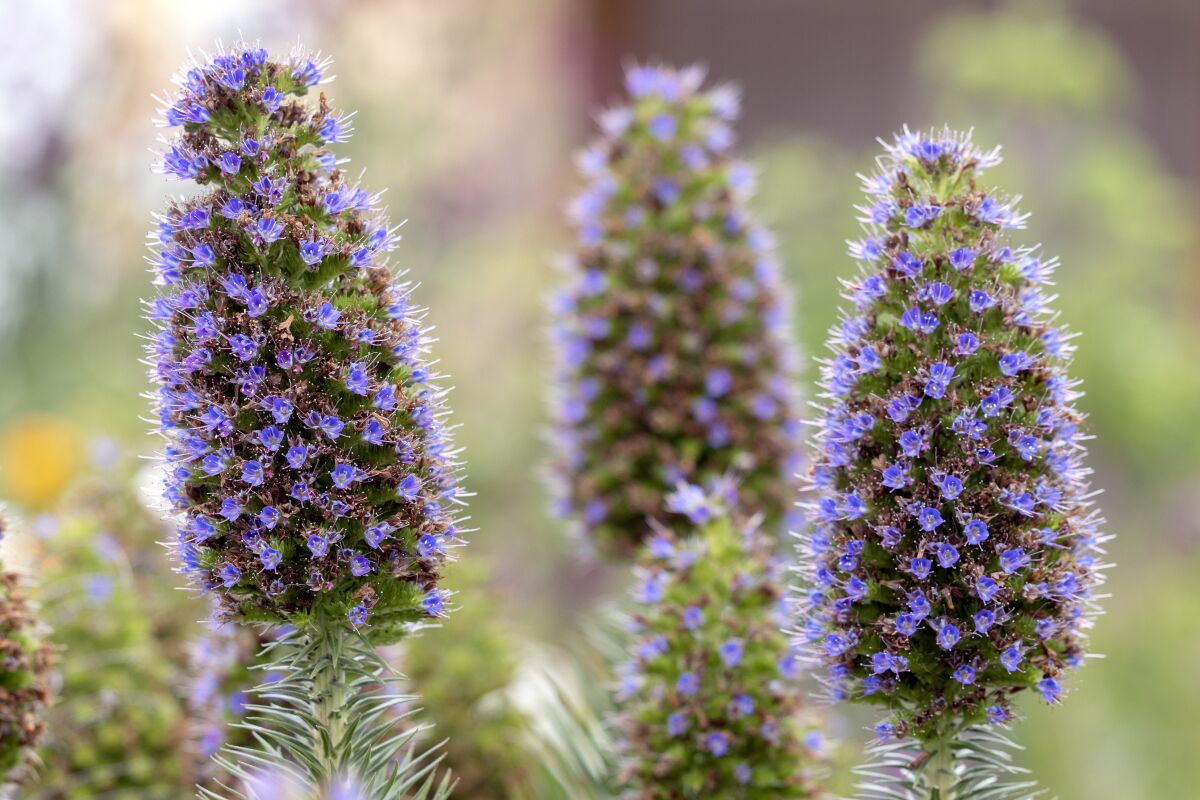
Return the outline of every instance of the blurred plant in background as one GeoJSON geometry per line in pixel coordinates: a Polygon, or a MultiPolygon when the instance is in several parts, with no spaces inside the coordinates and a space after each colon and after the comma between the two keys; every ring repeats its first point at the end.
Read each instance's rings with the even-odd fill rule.
{"type": "Polygon", "coordinates": [[[456,795],[481,800],[546,800],[590,797],[587,784],[580,785],[581,778],[555,770],[555,761],[538,755],[535,727],[545,720],[544,715],[563,711],[549,706],[564,705],[565,697],[539,695],[525,673],[538,668],[529,663],[535,648],[507,624],[503,601],[488,589],[478,568],[465,565],[453,567],[449,574],[464,605],[455,615],[453,630],[429,626],[394,651],[394,664],[421,693],[419,718],[433,724],[425,736],[432,741],[444,740],[445,766],[457,779],[456,795]]]}
{"type": "MultiPolygon", "coordinates": [[[[260,663],[259,655],[270,636],[268,632],[240,626],[210,617],[204,626],[203,632],[190,643],[187,666],[190,682],[186,699],[188,752],[194,756],[195,782],[215,792],[221,783],[235,784],[237,780],[212,759],[222,747],[229,745],[246,747],[253,744],[253,733],[238,724],[245,722],[253,688],[265,680],[253,668],[260,663]]],[[[267,681],[278,678],[270,675],[267,681]]]]}
{"type": "Polygon", "coordinates": [[[699,487],[683,483],[668,499],[668,507],[684,516],[694,528],[677,539],[666,527],[653,535],[636,567],[635,605],[628,622],[634,638],[627,660],[618,667],[617,727],[621,797],[645,800],[712,797],[801,798],[815,797],[822,750],[818,716],[806,709],[800,683],[801,659],[781,630],[788,624],[785,563],[774,554],[775,538],[759,528],[762,517],[742,518],[732,486],[723,493],[705,497],[699,487]]]}
{"type": "MultiPolygon", "coordinates": [[[[23,578],[0,562],[0,796],[8,797],[13,790],[35,776],[37,759],[33,753],[46,729],[46,705],[51,702],[50,673],[54,655],[45,637],[45,627],[26,595],[23,578]]],[[[7,533],[7,520],[0,515],[0,540],[7,533]]]]}
{"type": "Polygon", "coordinates": [[[58,699],[51,709],[49,737],[39,753],[44,765],[40,778],[28,796],[37,800],[71,800],[101,796],[117,798],[175,798],[192,783],[196,756],[186,745],[186,710],[180,696],[187,641],[201,629],[194,622],[205,614],[204,604],[175,589],[160,541],[168,532],[163,520],[141,504],[139,478],[129,458],[107,439],[92,442],[92,462],[83,461],[81,479],[56,499],[53,509],[29,520],[22,547],[44,577],[38,596],[52,628],[52,640],[62,653],[57,672],[58,699]]]}
{"type": "MultiPolygon", "coordinates": [[[[30,797],[48,800],[72,800],[102,796],[118,798],[174,798],[187,783],[188,765],[184,747],[185,715],[178,697],[180,665],[155,634],[154,614],[163,607],[153,600],[168,600],[162,582],[170,573],[160,569],[157,581],[138,580],[125,546],[146,546],[146,542],[123,540],[95,517],[80,509],[58,517],[44,516],[36,521],[38,559],[45,581],[42,600],[46,616],[53,626],[53,640],[61,650],[59,698],[51,711],[51,734],[40,755],[46,766],[30,797]]],[[[127,517],[119,521],[136,529],[117,528],[122,534],[161,533],[161,529],[127,517]]]]}
{"type": "Polygon", "coordinates": [[[740,110],[739,90],[726,84],[702,90],[703,67],[630,66],[625,77],[629,101],[599,114],[601,136],[576,158],[587,185],[569,207],[578,240],[576,253],[565,261],[566,285],[554,297],[551,323],[558,365],[552,433],[558,452],[549,472],[563,516],[582,529],[588,542],[607,555],[633,556],[649,532],[650,519],[663,515],[665,497],[680,480],[703,486],[728,477],[747,513],[761,514],[771,532],[788,516],[800,461],[796,360],[790,336],[790,299],[780,281],[772,234],[754,221],[747,206],[755,186],[754,168],[734,155],[734,123],[740,110]]]}

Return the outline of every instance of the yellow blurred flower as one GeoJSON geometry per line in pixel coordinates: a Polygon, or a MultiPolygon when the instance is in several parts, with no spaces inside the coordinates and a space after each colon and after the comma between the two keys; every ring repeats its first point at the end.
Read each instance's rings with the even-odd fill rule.
{"type": "Polygon", "coordinates": [[[13,503],[32,509],[42,510],[51,509],[85,464],[81,432],[69,422],[61,418],[41,415],[30,415],[13,420],[0,434],[0,494],[13,503]]]}

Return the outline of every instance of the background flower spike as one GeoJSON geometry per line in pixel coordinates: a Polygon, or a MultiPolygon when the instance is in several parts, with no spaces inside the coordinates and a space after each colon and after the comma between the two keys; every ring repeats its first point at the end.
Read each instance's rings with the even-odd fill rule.
{"type": "Polygon", "coordinates": [[[589,184],[568,208],[578,238],[575,252],[563,262],[568,284],[553,299],[553,336],[557,357],[554,433],[558,455],[552,470],[560,514],[578,522],[590,541],[603,553],[630,556],[650,532],[646,519],[661,513],[666,495],[682,480],[701,486],[728,474],[736,476],[742,501],[774,529],[792,506],[798,462],[798,428],[788,300],[781,285],[770,234],[751,219],[746,207],[755,183],[752,167],[732,155],[732,127],[739,109],[738,92],[729,85],[703,91],[703,69],[632,66],[625,77],[630,101],[600,114],[601,136],[578,156],[578,166],[589,184]]]}
{"type": "MultiPolygon", "coordinates": [[[[1061,701],[1072,671],[1081,666],[1103,576],[1101,520],[1092,506],[1076,383],[1065,374],[1074,347],[1054,319],[1045,290],[1056,262],[1007,240],[1027,220],[1010,197],[980,188],[977,177],[999,161],[998,150],[981,151],[967,135],[947,130],[913,133],[905,129],[881,155],[875,174],[861,178],[869,200],[861,209],[865,237],[849,248],[862,269],[844,294],[854,307],[831,332],[832,357],[821,370],[825,404],[819,426],[810,524],[801,545],[808,594],[802,600],[800,643],[825,665],[824,682],[830,698],[881,705],[889,714],[875,729],[880,739],[912,739],[919,756],[913,775],[937,797],[974,797],[955,759],[991,737],[976,726],[1002,725],[1014,717],[1013,696],[1027,689],[1053,705],[1061,701]]],[[[1004,760],[998,744],[992,761],[1004,760]]]]}
{"type": "Polygon", "coordinates": [[[176,549],[182,571],[198,588],[217,597],[221,621],[287,623],[295,627],[272,646],[272,671],[287,676],[287,689],[271,683],[271,704],[251,704],[251,724],[272,731],[261,751],[232,748],[244,770],[273,765],[282,751],[320,784],[348,767],[379,798],[435,791],[428,762],[395,757],[403,744],[382,721],[394,700],[367,687],[393,679],[371,646],[396,641],[415,623],[447,615],[451,601],[439,582],[441,564],[461,541],[454,513],[462,501],[455,452],[448,441],[441,378],[427,361],[427,337],[407,283],[396,283],[385,258],[399,238],[371,194],[346,175],[331,147],[350,135],[349,117],[330,107],[324,95],[304,101],[325,78],[329,60],[301,53],[277,61],[257,46],[241,44],[183,68],[175,95],[163,102],[162,125],[177,132],[161,156],[161,171],[201,188],[168,208],[151,234],[152,268],[162,291],[146,305],[157,331],[148,343],[160,429],[166,440],[167,499],[182,520],[176,549]]]}
{"type": "Polygon", "coordinates": [[[800,660],[782,629],[787,620],[786,567],[773,553],[773,540],[759,529],[757,521],[731,516],[726,505],[732,497],[707,496],[695,485],[681,484],[668,498],[669,508],[683,515],[690,532],[680,537],[663,526],[650,539],[638,566],[630,626],[634,635],[630,660],[619,669],[617,729],[621,796],[643,800],[700,797],[799,798],[816,797],[815,776],[822,766],[824,745],[813,714],[805,708],[799,682],[800,660]]]}

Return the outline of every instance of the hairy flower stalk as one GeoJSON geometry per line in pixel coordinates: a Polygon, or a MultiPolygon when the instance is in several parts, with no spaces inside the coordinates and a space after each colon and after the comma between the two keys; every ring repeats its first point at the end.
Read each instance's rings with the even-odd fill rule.
{"type": "Polygon", "coordinates": [[[974,148],[968,136],[944,130],[915,135],[906,129],[879,159],[877,173],[863,179],[870,203],[862,208],[865,237],[850,248],[862,271],[845,286],[854,308],[830,334],[834,356],[822,370],[827,405],[820,420],[810,528],[802,546],[808,585],[800,638],[826,666],[825,682],[832,698],[881,705],[890,715],[875,728],[882,739],[910,737],[924,753],[914,763],[924,797],[972,797],[958,754],[983,735],[974,726],[1004,723],[1013,717],[1013,695],[1030,688],[1052,705],[1061,701],[1067,672],[1080,667],[1102,577],[1100,519],[1091,506],[1075,383],[1064,373],[1073,349],[1053,318],[1044,289],[1056,263],[1008,242],[1008,231],[1025,226],[1011,199],[982,189],[975,180],[1000,157],[974,148]]]}
{"type": "MultiPolygon", "coordinates": [[[[315,693],[290,722],[328,726],[308,733],[332,744],[327,758],[311,761],[295,747],[285,748],[322,782],[336,763],[362,768],[375,760],[359,743],[373,737],[344,716],[353,703],[345,670],[356,664],[387,681],[385,665],[368,657],[369,645],[397,641],[416,622],[447,613],[447,594],[439,587],[440,567],[460,540],[453,510],[461,503],[457,463],[448,441],[440,379],[426,359],[427,339],[407,283],[397,283],[385,260],[397,237],[372,196],[344,173],[331,147],[349,136],[349,118],[331,109],[324,97],[305,103],[311,88],[321,83],[329,62],[299,54],[279,62],[257,47],[243,45],[187,67],[176,79],[180,90],[164,103],[163,125],[182,130],[167,146],[161,161],[163,172],[198,184],[201,191],[170,206],[152,235],[154,273],[163,290],[148,306],[158,332],[149,344],[161,432],[167,437],[167,499],[183,520],[177,546],[181,573],[218,600],[220,620],[294,624],[280,659],[296,681],[308,681],[315,693]]],[[[293,731],[276,739],[295,744],[293,731]]]]}
{"type": "Polygon", "coordinates": [[[728,798],[799,798],[814,796],[812,776],[821,738],[804,708],[798,682],[799,660],[782,628],[788,618],[784,566],[772,553],[772,540],[759,530],[757,520],[743,523],[728,515],[722,505],[737,498],[731,484],[723,497],[705,497],[698,487],[686,484],[668,498],[672,508],[684,514],[694,533],[681,539],[664,527],[649,541],[639,566],[632,626],[635,636],[631,660],[622,668],[618,699],[622,797],[644,800],[709,797],[728,798]]]}
{"type": "MultiPolygon", "coordinates": [[[[52,660],[50,647],[45,641],[41,627],[24,593],[19,576],[6,570],[0,563],[0,797],[8,797],[31,776],[35,750],[44,732],[46,707],[50,700],[49,675],[52,660]]],[[[0,539],[5,535],[6,523],[0,515],[0,539]]]]}
{"type": "Polygon", "coordinates": [[[736,476],[742,501],[773,528],[782,521],[794,498],[798,426],[792,377],[796,362],[789,343],[787,298],[781,287],[769,233],[751,219],[746,207],[754,186],[753,169],[730,153],[739,95],[728,85],[702,92],[703,70],[633,67],[625,77],[631,103],[605,111],[600,118],[602,136],[579,156],[578,163],[589,184],[569,207],[579,237],[575,253],[564,264],[570,280],[555,298],[553,331],[558,363],[554,434],[559,455],[553,471],[561,514],[579,522],[593,543],[606,553],[630,556],[651,532],[647,520],[661,511],[665,497],[681,479],[700,486],[727,475],[736,476]]]}

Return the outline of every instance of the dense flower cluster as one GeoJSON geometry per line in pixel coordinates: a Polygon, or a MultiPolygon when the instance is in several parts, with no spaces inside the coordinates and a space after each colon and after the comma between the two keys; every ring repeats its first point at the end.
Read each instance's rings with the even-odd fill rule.
{"type": "Polygon", "coordinates": [[[703,70],[633,67],[625,80],[633,102],[601,114],[602,136],[579,156],[579,167],[590,183],[569,209],[578,233],[577,250],[566,264],[570,283],[554,298],[554,337],[558,363],[555,432],[559,454],[553,473],[562,514],[577,519],[601,550],[629,555],[650,532],[646,520],[661,510],[665,496],[679,480],[700,484],[727,474],[737,475],[744,502],[774,527],[792,506],[798,444],[797,404],[791,380],[796,360],[789,346],[789,316],[769,233],[751,219],[745,207],[754,187],[753,169],[730,154],[739,95],[728,86],[701,92],[703,70]]]}
{"type": "Polygon", "coordinates": [[[225,619],[297,621],[314,614],[337,615],[381,641],[396,638],[405,622],[446,612],[446,598],[438,586],[440,565],[460,539],[453,513],[462,496],[444,421],[444,391],[428,360],[421,311],[409,304],[410,284],[397,284],[384,262],[397,237],[371,196],[344,173],[330,147],[350,135],[349,118],[330,109],[323,94],[315,104],[302,100],[324,75],[326,62],[302,56],[275,62],[260,48],[241,46],[182,71],[177,94],[164,103],[163,125],[183,129],[164,151],[161,166],[167,174],[199,184],[205,191],[171,206],[152,233],[152,266],[163,291],[148,307],[158,331],[149,345],[161,430],[167,438],[167,499],[183,519],[177,550],[183,569],[199,587],[218,594],[225,619]]]}
{"type": "Polygon", "coordinates": [[[1065,670],[1080,667],[1102,569],[1098,515],[1090,506],[1080,414],[1074,409],[1075,385],[1064,372],[1073,348],[1053,320],[1045,290],[1054,266],[1031,249],[1007,245],[1007,231],[1023,227],[1025,218],[1008,198],[981,190],[975,177],[999,161],[998,151],[980,152],[965,135],[944,131],[919,135],[903,131],[880,159],[877,173],[863,180],[870,204],[862,208],[866,237],[849,248],[862,268],[845,293],[854,308],[831,333],[834,357],[822,370],[827,406],[820,421],[811,524],[804,545],[808,589],[801,638],[827,664],[827,685],[834,698],[881,704],[894,713],[877,728],[881,736],[912,735],[925,742],[952,735],[965,725],[1008,720],[1012,693],[1032,687],[1049,703],[1059,702],[1065,670]]]}
{"type": "MultiPolygon", "coordinates": [[[[0,566],[0,795],[10,786],[21,783],[27,776],[33,752],[45,730],[44,716],[49,699],[49,674],[51,667],[51,651],[23,591],[20,577],[0,566]]],[[[5,534],[6,522],[0,516],[0,539],[5,534]]]]}
{"type": "Polygon", "coordinates": [[[668,498],[673,508],[684,514],[695,533],[681,540],[664,527],[650,538],[638,569],[632,625],[635,636],[631,660],[620,669],[619,716],[622,796],[642,800],[700,797],[745,798],[811,797],[810,775],[821,740],[805,714],[797,678],[801,661],[781,629],[787,618],[784,565],[772,555],[771,541],[754,523],[742,524],[729,519],[721,505],[737,501],[736,491],[730,484],[720,497],[707,496],[697,486],[684,484],[668,498]]]}

